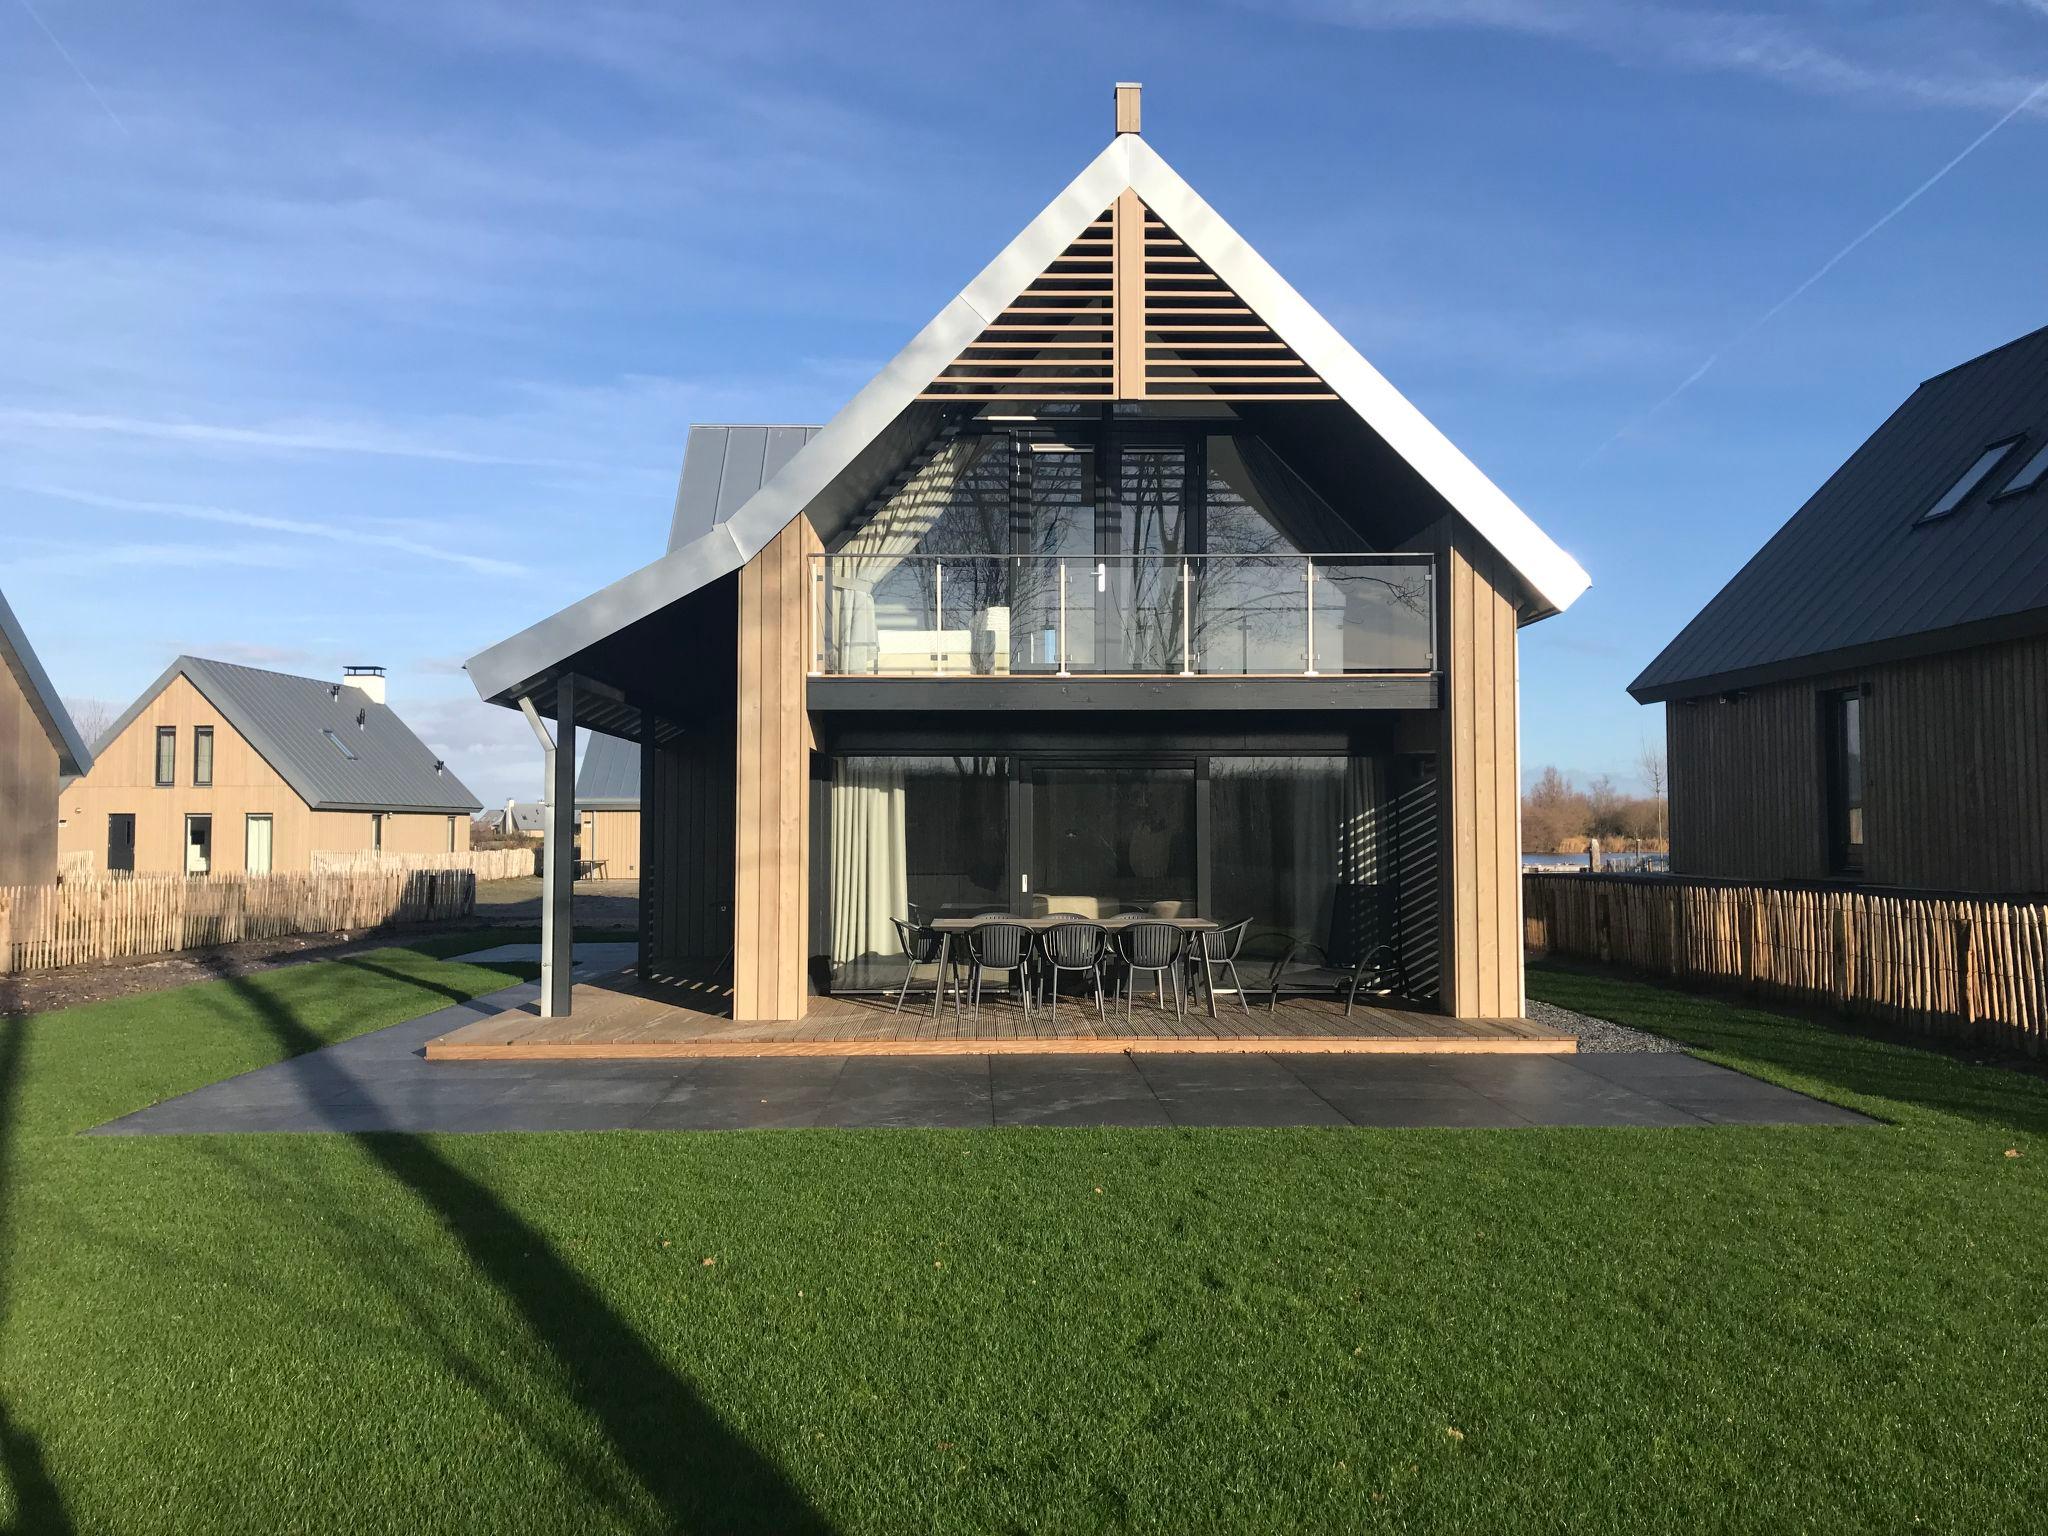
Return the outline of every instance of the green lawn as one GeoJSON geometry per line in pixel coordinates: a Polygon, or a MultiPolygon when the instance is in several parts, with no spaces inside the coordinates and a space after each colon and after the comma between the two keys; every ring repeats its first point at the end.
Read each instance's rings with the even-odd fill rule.
{"type": "Polygon", "coordinates": [[[1620,981],[1542,973],[1531,988],[1550,1000],[1673,1033],[1719,1058],[1885,1117],[1885,1126],[1764,1130],[771,1132],[717,1135],[83,1138],[72,1133],[167,1094],[505,983],[442,941],[0,1025],[0,1447],[19,1525],[40,1530],[1230,1530],[2039,1530],[2048,1519],[2039,1393],[2048,1375],[2048,1088],[2038,1081],[1620,981]]]}

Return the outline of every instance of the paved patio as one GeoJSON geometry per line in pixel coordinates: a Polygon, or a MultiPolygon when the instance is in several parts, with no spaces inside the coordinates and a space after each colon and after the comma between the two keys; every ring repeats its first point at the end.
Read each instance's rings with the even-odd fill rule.
{"type": "Polygon", "coordinates": [[[121,1135],[239,1132],[465,1132],[599,1130],[708,1130],[797,1127],[1172,1126],[1379,1126],[1424,1127],[1802,1125],[1867,1125],[1866,1117],[1680,1054],[1505,1056],[1180,1054],[704,1059],[646,1062],[429,1063],[425,1043],[458,1027],[532,1002],[538,989],[529,983],[198,1090],[111,1122],[90,1134],[121,1135]]]}

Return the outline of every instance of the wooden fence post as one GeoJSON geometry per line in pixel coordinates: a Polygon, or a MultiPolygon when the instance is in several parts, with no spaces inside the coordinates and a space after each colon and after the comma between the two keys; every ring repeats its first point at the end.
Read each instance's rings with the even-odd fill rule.
{"type": "Polygon", "coordinates": [[[1975,954],[1974,925],[1968,916],[1958,916],[1952,925],[1957,993],[1957,1009],[1967,1031],[1974,1036],[1978,1022],[1973,982],[1975,954]]]}

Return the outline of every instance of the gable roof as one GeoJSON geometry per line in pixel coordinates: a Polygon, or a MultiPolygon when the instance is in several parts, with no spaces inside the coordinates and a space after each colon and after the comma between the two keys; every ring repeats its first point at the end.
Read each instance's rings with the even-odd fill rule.
{"type": "Polygon", "coordinates": [[[575,654],[743,566],[797,516],[808,515],[828,539],[917,443],[930,435],[944,407],[920,396],[1126,190],[1132,191],[1361,420],[1497,550],[1549,611],[1562,611],[1591,584],[1585,572],[1350,345],[1136,133],[1121,133],[941,312],[736,512],[687,544],[473,657],[467,667],[481,697],[512,704],[520,690],[575,654]]]}
{"type": "Polygon", "coordinates": [[[2048,441],[2048,329],[2044,327],[1925,381],[1679,633],[1629,687],[1640,703],[1695,696],[2048,629],[2048,484],[2002,501],[1998,495],[2026,461],[2048,441]],[[1952,512],[1929,523],[1920,520],[1988,446],[2017,436],[2023,439],[1952,512]]]}
{"type": "Polygon", "coordinates": [[[179,656],[125,712],[106,735],[111,742],[177,677],[184,676],[312,809],[475,813],[482,804],[392,710],[354,687],[190,656],[179,656]],[[346,755],[327,732],[349,748],[346,755]]]}
{"type": "Polygon", "coordinates": [[[612,735],[593,732],[579,769],[576,785],[576,803],[579,809],[637,809],[640,804],[640,746],[612,735]]]}
{"type": "Polygon", "coordinates": [[[92,752],[82,739],[4,595],[0,591],[0,663],[12,673],[58,756],[58,775],[72,778],[91,769],[92,752]]]}
{"type": "Polygon", "coordinates": [[[733,515],[823,429],[815,425],[694,425],[689,428],[667,548],[673,550],[706,534],[733,515]]]}

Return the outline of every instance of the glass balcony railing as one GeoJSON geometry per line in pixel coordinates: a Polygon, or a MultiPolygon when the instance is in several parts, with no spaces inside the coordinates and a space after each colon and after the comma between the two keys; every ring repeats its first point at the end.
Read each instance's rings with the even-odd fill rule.
{"type": "Polygon", "coordinates": [[[1434,672],[1434,562],[1429,554],[1126,556],[891,555],[811,556],[811,670],[816,675],[875,677],[1046,675],[1304,676],[1434,672]]]}

